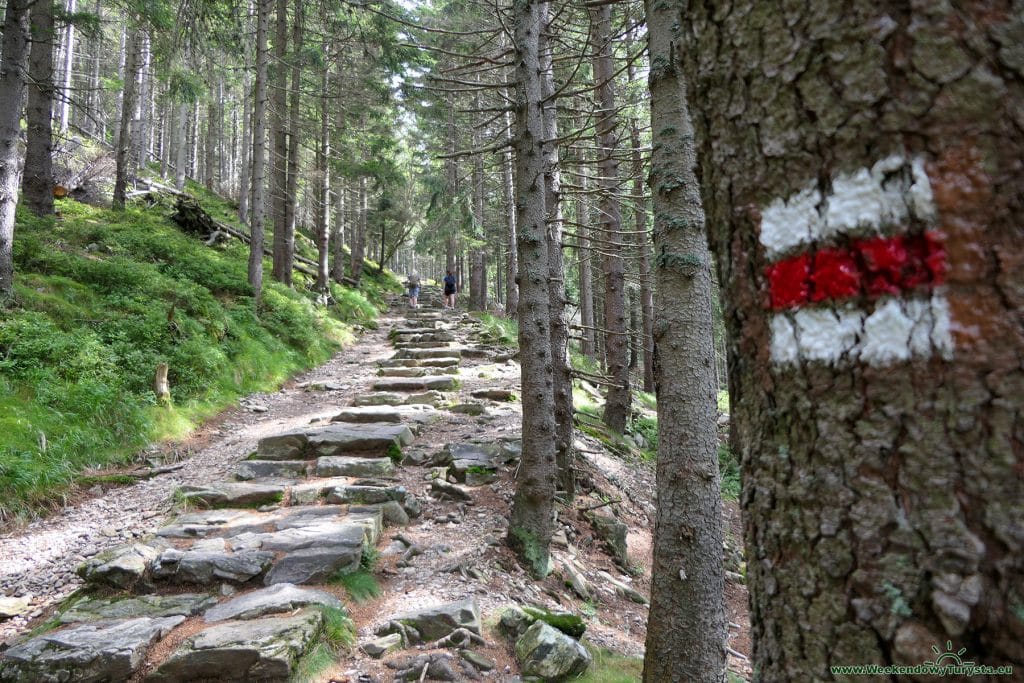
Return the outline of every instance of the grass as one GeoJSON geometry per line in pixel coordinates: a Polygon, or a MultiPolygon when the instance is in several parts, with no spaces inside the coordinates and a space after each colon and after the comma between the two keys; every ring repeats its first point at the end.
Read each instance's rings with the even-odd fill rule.
{"type": "Polygon", "coordinates": [[[323,673],[337,663],[340,653],[352,647],[355,642],[355,626],[345,611],[337,608],[325,607],[321,609],[323,616],[322,641],[315,645],[298,660],[290,680],[304,683],[318,680],[323,673]]]}
{"type": "Polygon", "coordinates": [[[353,601],[360,604],[382,595],[382,589],[374,576],[365,569],[350,573],[337,575],[331,579],[330,583],[343,586],[353,601]]]}
{"type": "Polygon", "coordinates": [[[518,323],[516,319],[499,317],[487,313],[473,314],[480,319],[484,329],[481,333],[481,340],[510,348],[518,348],[518,323]]]}
{"type": "Polygon", "coordinates": [[[721,483],[721,490],[723,498],[734,501],[738,500],[741,489],[740,466],[738,460],[726,444],[720,444],[718,451],[719,464],[721,483]]]}
{"type": "MultiPolygon", "coordinates": [[[[339,347],[353,340],[352,325],[372,321],[385,290],[399,286],[393,276],[364,275],[365,290],[336,289],[335,306],[316,306],[299,281],[294,290],[273,282],[266,283],[258,316],[247,280],[247,247],[236,241],[213,249],[180,232],[168,219],[169,210],[164,206],[115,212],[61,199],[57,204],[61,219],[40,219],[20,211],[14,246],[16,271],[14,306],[0,317],[0,463],[0,525],[25,517],[61,501],[73,491],[80,472],[124,464],[148,442],[180,437],[245,394],[274,390],[292,374],[327,360],[339,347]],[[172,406],[159,406],[151,388],[155,367],[162,362],[168,364],[172,406]]],[[[222,220],[231,208],[222,199],[202,196],[205,207],[222,220]]]]}
{"type": "Polygon", "coordinates": [[[593,658],[592,663],[581,677],[573,680],[577,683],[634,683],[642,679],[643,667],[643,659],[625,656],[587,643],[588,648],[593,658]]]}

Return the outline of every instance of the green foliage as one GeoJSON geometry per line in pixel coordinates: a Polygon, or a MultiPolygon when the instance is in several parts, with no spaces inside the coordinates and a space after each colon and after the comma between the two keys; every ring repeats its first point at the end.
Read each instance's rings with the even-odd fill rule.
{"type": "Polygon", "coordinates": [[[347,613],[342,609],[330,607],[322,607],[323,620],[323,635],[327,644],[336,651],[353,646],[355,640],[355,627],[347,613]]]}
{"type": "Polygon", "coordinates": [[[741,489],[741,483],[740,466],[737,459],[727,444],[721,444],[718,450],[718,454],[722,495],[725,499],[734,501],[738,499],[741,489]]]}
{"type": "Polygon", "coordinates": [[[642,436],[648,445],[644,451],[649,452],[651,457],[655,457],[658,446],[658,421],[656,417],[638,416],[632,422],[632,430],[642,436]]]}
{"type": "Polygon", "coordinates": [[[382,594],[382,589],[374,576],[367,571],[362,570],[354,572],[336,575],[330,579],[330,583],[343,586],[353,601],[360,604],[377,597],[382,594]]]}
{"type": "Polygon", "coordinates": [[[354,624],[344,610],[324,606],[321,610],[323,617],[322,640],[303,655],[296,664],[291,680],[297,683],[311,682],[319,679],[321,674],[337,662],[340,653],[351,648],[355,642],[356,637],[354,624]]]}
{"type": "Polygon", "coordinates": [[[519,526],[510,530],[510,535],[514,542],[515,549],[520,558],[525,561],[531,574],[537,578],[542,578],[548,575],[551,569],[549,557],[547,551],[532,532],[519,526]]]}
{"type": "MultiPolygon", "coordinates": [[[[7,494],[0,504],[0,523],[53,502],[66,492],[80,470],[122,463],[150,440],[179,436],[246,393],[274,389],[291,374],[327,359],[353,336],[344,322],[354,319],[367,320],[376,307],[361,294],[358,316],[345,317],[354,309],[327,311],[302,294],[273,282],[266,284],[261,312],[257,317],[247,279],[247,248],[238,242],[212,249],[176,229],[158,209],[147,211],[131,207],[120,214],[71,201],[58,201],[62,220],[42,219],[19,212],[15,243],[16,305],[0,321],[0,488],[7,494]],[[162,362],[168,363],[172,407],[158,406],[151,387],[155,367],[162,362]]],[[[221,220],[233,210],[227,202],[206,193],[203,205],[221,220]]],[[[381,279],[379,291],[389,286],[381,279]]]]}
{"type": "Polygon", "coordinates": [[[487,313],[477,314],[484,327],[481,337],[483,341],[511,348],[518,348],[518,323],[515,319],[498,317],[487,313]]]}
{"type": "Polygon", "coordinates": [[[727,390],[720,390],[717,395],[717,407],[719,412],[724,413],[730,413],[730,404],[729,395],[727,390]]]}
{"type": "Polygon", "coordinates": [[[588,644],[586,645],[593,658],[592,663],[581,677],[573,679],[579,683],[634,683],[642,679],[643,663],[643,658],[628,657],[603,648],[588,644]]]}
{"type": "Polygon", "coordinates": [[[635,394],[636,399],[639,404],[648,410],[655,411],[657,410],[657,400],[655,394],[653,393],[642,391],[636,391],[635,394]]]}
{"type": "Polygon", "coordinates": [[[363,547],[361,556],[360,567],[363,570],[371,573],[379,561],[380,555],[378,550],[373,546],[368,544],[363,547]]]}
{"type": "Polygon", "coordinates": [[[291,680],[297,683],[311,683],[320,679],[320,676],[336,662],[336,655],[325,643],[317,643],[296,662],[291,680]]]}

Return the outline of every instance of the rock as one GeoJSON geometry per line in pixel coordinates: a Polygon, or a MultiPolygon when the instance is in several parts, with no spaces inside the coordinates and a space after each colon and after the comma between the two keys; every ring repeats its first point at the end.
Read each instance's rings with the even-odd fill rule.
{"type": "Polygon", "coordinates": [[[304,458],[309,459],[355,452],[373,452],[389,456],[393,449],[412,443],[413,435],[407,426],[396,424],[365,424],[336,422],[327,426],[299,432],[291,432],[261,439],[254,459],[259,460],[280,460],[291,461],[304,458]]]}
{"type": "MultiPolygon", "coordinates": [[[[424,642],[433,642],[449,635],[458,628],[464,628],[478,635],[480,634],[480,614],[475,599],[469,598],[464,600],[440,605],[411,612],[394,615],[390,620],[414,628],[424,642]]],[[[378,635],[390,633],[394,627],[389,624],[378,631],[378,635]]]]}
{"type": "Polygon", "coordinates": [[[396,352],[395,358],[407,358],[420,360],[424,359],[461,357],[463,349],[456,347],[441,347],[439,348],[418,348],[402,349],[396,352]]]}
{"type": "Polygon", "coordinates": [[[472,500],[472,495],[459,486],[434,478],[431,482],[431,492],[434,497],[442,499],[446,498],[457,501],[468,501],[472,500]]]}
{"type": "Polygon", "coordinates": [[[232,536],[248,532],[261,531],[269,521],[267,516],[245,510],[225,509],[193,512],[180,515],[172,523],[158,530],[156,535],[167,538],[199,538],[217,535],[232,536]]]}
{"type": "Polygon", "coordinates": [[[453,668],[454,659],[449,653],[433,653],[396,659],[385,663],[388,667],[396,670],[394,681],[420,681],[425,676],[427,680],[438,681],[458,681],[464,679],[453,668]]]}
{"type": "Polygon", "coordinates": [[[512,605],[502,610],[499,619],[499,629],[503,634],[512,639],[516,640],[522,636],[526,631],[536,620],[532,617],[528,615],[518,606],[512,605]]]}
{"type": "Polygon", "coordinates": [[[372,388],[376,391],[413,391],[436,390],[443,391],[454,390],[457,386],[457,377],[450,375],[442,375],[419,378],[391,378],[379,379],[373,383],[372,388]]]}
{"type": "Polygon", "coordinates": [[[516,641],[515,648],[516,655],[521,665],[523,674],[540,677],[543,681],[559,681],[582,674],[591,662],[591,655],[580,643],[558,630],[541,621],[537,621],[516,641]]]}
{"type": "Polygon", "coordinates": [[[525,606],[521,609],[526,615],[536,620],[542,621],[564,633],[574,638],[580,638],[586,630],[586,626],[580,617],[569,612],[553,611],[531,606],[525,606]]]}
{"type": "Polygon", "coordinates": [[[402,636],[398,633],[393,633],[364,642],[360,644],[360,648],[368,655],[375,658],[379,658],[388,653],[396,651],[402,648],[402,636]]]}
{"type": "Polygon", "coordinates": [[[422,507],[419,499],[413,496],[409,495],[402,504],[404,510],[411,519],[419,518],[422,513],[422,507]]]}
{"type": "Polygon", "coordinates": [[[316,605],[343,610],[343,605],[336,597],[323,591],[298,587],[289,583],[280,583],[256,591],[250,592],[218,605],[205,613],[204,620],[208,622],[215,622],[229,619],[246,620],[284,612],[291,612],[303,607],[316,605]]]}
{"type": "Polygon", "coordinates": [[[486,485],[494,481],[497,477],[497,471],[488,469],[476,467],[471,467],[464,473],[464,482],[467,486],[476,487],[486,485]]]}
{"type": "Polygon", "coordinates": [[[414,359],[419,366],[426,367],[446,367],[450,368],[459,365],[461,359],[453,354],[452,356],[414,359]]]}
{"type": "Polygon", "coordinates": [[[151,564],[158,556],[161,550],[148,544],[137,543],[135,544],[119,546],[94,556],[78,567],[75,571],[85,582],[96,585],[104,585],[120,589],[129,589],[146,577],[151,564]]]}
{"type": "Polygon", "coordinates": [[[402,411],[396,407],[392,406],[364,406],[358,407],[346,408],[331,419],[335,421],[354,423],[374,423],[379,422],[394,423],[398,423],[402,422],[402,411]]]}
{"type": "Polygon", "coordinates": [[[399,526],[403,527],[409,524],[409,516],[398,501],[391,500],[381,505],[381,510],[384,524],[387,526],[399,526]]]}
{"type": "Polygon", "coordinates": [[[179,494],[188,502],[196,502],[209,506],[249,505],[275,503],[280,502],[283,497],[286,484],[222,482],[201,486],[184,485],[178,488],[179,494]]]}
{"type": "Polygon", "coordinates": [[[303,389],[306,391],[342,391],[348,388],[346,385],[335,382],[325,381],[313,381],[299,384],[298,387],[303,389]]]}
{"type": "Polygon", "coordinates": [[[501,388],[494,387],[475,390],[471,392],[472,398],[485,399],[507,402],[516,400],[516,394],[512,390],[501,388]]]}
{"type": "Polygon", "coordinates": [[[289,553],[275,563],[265,579],[265,585],[271,585],[281,583],[305,584],[326,582],[332,575],[350,573],[358,569],[362,558],[362,546],[354,547],[347,545],[309,547],[289,553]]]}
{"type": "Polygon", "coordinates": [[[83,624],[41,635],[8,649],[0,663],[0,681],[127,681],[143,662],[147,649],[156,641],[185,620],[184,616],[141,618],[118,621],[105,621],[83,624]]]}
{"type": "Polygon", "coordinates": [[[353,401],[353,406],[370,406],[397,405],[402,404],[404,399],[400,394],[383,392],[384,393],[374,393],[357,396],[353,401]]]}
{"type": "Polygon", "coordinates": [[[290,552],[319,545],[333,546],[340,545],[359,547],[365,542],[366,531],[363,525],[349,521],[336,521],[324,520],[306,526],[294,527],[273,532],[243,534],[230,541],[233,550],[255,550],[260,549],[275,552],[290,552]]]}
{"type": "Polygon", "coordinates": [[[448,411],[459,414],[464,414],[472,416],[477,416],[482,415],[485,411],[485,406],[480,403],[460,403],[448,407],[448,411]]]}
{"type": "Polygon", "coordinates": [[[234,474],[235,478],[242,481],[263,478],[273,478],[278,477],[291,478],[306,477],[308,464],[305,460],[282,460],[278,461],[253,459],[240,462],[234,474]]]}
{"type": "Polygon", "coordinates": [[[175,549],[168,549],[163,552],[153,564],[153,579],[162,579],[182,583],[209,585],[223,581],[243,583],[263,574],[274,560],[274,554],[266,551],[210,552],[199,550],[182,551],[175,549]]]}
{"type": "Polygon", "coordinates": [[[434,407],[438,407],[444,403],[445,399],[442,393],[438,391],[426,391],[426,392],[408,395],[404,400],[404,403],[410,405],[428,405],[434,407]]]}
{"type": "Polygon", "coordinates": [[[368,486],[344,486],[331,489],[326,496],[327,503],[343,504],[347,503],[364,504],[378,504],[393,500],[401,501],[405,498],[406,492],[405,488],[400,486],[390,487],[368,486]]]}
{"type": "Polygon", "coordinates": [[[0,621],[6,620],[27,613],[31,611],[30,600],[28,597],[6,597],[0,596],[0,621]]]}
{"type": "Polygon", "coordinates": [[[324,456],[317,459],[316,473],[318,477],[384,477],[393,476],[396,467],[390,458],[360,458],[340,456],[324,456]]]}
{"type": "Polygon", "coordinates": [[[445,368],[421,367],[396,367],[392,368],[379,368],[377,375],[384,377],[396,377],[413,378],[442,375],[446,373],[445,368]]]}
{"type": "Polygon", "coordinates": [[[216,599],[210,595],[186,593],[175,595],[146,595],[135,597],[115,598],[100,598],[88,597],[77,602],[59,616],[60,623],[75,623],[143,617],[154,618],[176,616],[190,617],[200,613],[216,604],[216,599]]]}
{"type": "Polygon", "coordinates": [[[622,522],[610,516],[592,513],[588,515],[597,536],[604,540],[613,557],[619,564],[624,566],[628,563],[627,538],[629,527],[622,522]]]}
{"type": "Polygon", "coordinates": [[[264,618],[212,626],[186,639],[146,680],[150,682],[212,680],[227,682],[267,681],[289,681],[295,662],[308,650],[321,628],[322,616],[318,609],[308,608],[293,616],[264,618]]]}
{"type": "Polygon", "coordinates": [[[460,656],[481,671],[488,671],[493,670],[496,666],[495,662],[487,657],[472,650],[467,649],[463,649],[459,651],[460,656]]]}
{"type": "Polygon", "coordinates": [[[592,596],[589,587],[589,583],[581,571],[575,567],[571,558],[561,557],[558,562],[566,583],[569,584],[579,597],[585,600],[590,600],[592,596]]]}
{"type": "Polygon", "coordinates": [[[649,602],[648,598],[623,582],[616,579],[606,572],[602,571],[598,571],[598,575],[611,585],[614,591],[618,594],[639,604],[647,605],[649,602]]]}

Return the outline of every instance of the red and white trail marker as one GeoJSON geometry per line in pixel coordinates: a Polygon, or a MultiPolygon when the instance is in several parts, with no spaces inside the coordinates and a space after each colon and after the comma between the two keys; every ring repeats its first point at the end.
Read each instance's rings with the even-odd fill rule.
{"type": "Polygon", "coordinates": [[[770,261],[764,272],[768,289],[767,305],[771,312],[771,355],[773,362],[784,365],[813,361],[829,363],[859,362],[877,366],[936,355],[949,359],[953,350],[949,306],[941,288],[946,270],[946,254],[941,235],[933,230],[937,217],[931,187],[922,159],[891,156],[870,167],[832,177],[831,190],[824,194],[816,181],[785,199],[776,199],[762,209],[760,241],[770,261]]]}

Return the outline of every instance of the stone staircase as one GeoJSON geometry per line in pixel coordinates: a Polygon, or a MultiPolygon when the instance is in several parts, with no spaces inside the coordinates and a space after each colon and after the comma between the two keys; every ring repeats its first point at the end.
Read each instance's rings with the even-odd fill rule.
{"type": "MultiPolygon", "coordinates": [[[[461,316],[438,308],[440,297],[425,291],[422,301],[436,305],[409,311],[390,335],[396,350],[393,358],[381,363],[371,391],[358,396],[328,422],[263,438],[254,452],[238,462],[232,479],[177,489],[182,511],[149,537],[99,553],[77,569],[87,585],[59,608],[46,631],[23,640],[0,655],[0,681],[289,681],[300,658],[328,637],[325,625],[331,614],[345,611],[345,591],[331,581],[359,569],[381,541],[385,526],[403,526],[421,513],[421,502],[395,480],[396,469],[422,428],[443,417],[437,407],[460,386],[458,367],[467,348],[459,345],[453,328],[461,316]]],[[[476,486],[490,481],[492,470],[518,456],[513,445],[482,447],[455,444],[447,449],[452,480],[476,486]]],[[[448,616],[451,627],[481,634],[478,611],[471,601],[434,609],[448,616]]],[[[467,495],[446,476],[436,480],[433,495],[467,495]]],[[[408,636],[405,629],[426,623],[405,615],[400,641],[408,636]]],[[[431,639],[450,635],[441,628],[431,639]]]]}

